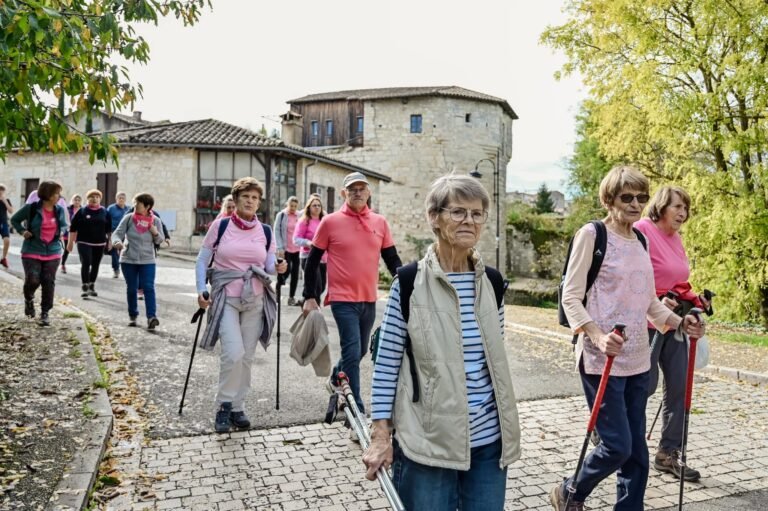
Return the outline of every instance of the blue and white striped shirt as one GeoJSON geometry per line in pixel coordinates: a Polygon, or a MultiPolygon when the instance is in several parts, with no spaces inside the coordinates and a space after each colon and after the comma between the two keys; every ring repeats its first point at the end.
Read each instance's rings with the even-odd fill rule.
{"type": "MultiPolygon", "coordinates": [[[[476,291],[473,271],[464,273],[448,273],[446,276],[457,292],[460,304],[464,361],[470,423],[470,439],[471,447],[477,447],[489,444],[500,438],[500,429],[493,389],[481,336],[474,309],[476,291]]],[[[400,297],[399,280],[394,280],[384,314],[380,335],[380,343],[373,376],[372,391],[372,420],[391,419],[400,368],[404,352],[407,328],[400,309],[400,297]]],[[[502,306],[499,310],[502,338],[504,331],[504,310],[502,306]]]]}

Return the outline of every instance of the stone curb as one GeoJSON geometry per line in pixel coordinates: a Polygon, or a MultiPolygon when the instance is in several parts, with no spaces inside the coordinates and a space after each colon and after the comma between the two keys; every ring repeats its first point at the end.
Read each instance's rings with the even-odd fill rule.
{"type": "MultiPolygon", "coordinates": [[[[89,430],[86,434],[86,443],[74,454],[45,509],[49,511],[81,510],[86,508],[89,494],[95,482],[101,460],[112,431],[113,417],[111,406],[106,389],[97,386],[92,393],[93,399],[89,404],[96,414],[88,423],[89,430]]],[[[93,348],[82,311],[70,306],[57,305],[55,307],[64,313],[78,313],[81,317],[64,319],[72,325],[72,330],[80,343],[87,374],[94,381],[99,381],[101,377],[93,348]]]]}
{"type": "Polygon", "coordinates": [[[738,381],[756,385],[768,385],[768,374],[764,374],[760,373],[732,368],[710,365],[696,371],[700,374],[704,374],[738,381]]]}
{"type": "MultiPolygon", "coordinates": [[[[756,385],[768,385],[768,374],[761,373],[732,368],[710,365],[700,369],[696,369],[696,374],[718,377],[756,385]]],[[[531,335],[538,336],[551,340],[560,341],[566,340],[570,341],[571,336],[566,335],[544,329],[529,326],[517,323],[506,321],[505,325],[508,329],[531,335]]]]}

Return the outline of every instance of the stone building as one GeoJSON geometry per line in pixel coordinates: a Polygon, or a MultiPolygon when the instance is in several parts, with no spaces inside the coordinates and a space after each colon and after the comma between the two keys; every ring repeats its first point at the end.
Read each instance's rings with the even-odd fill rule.
{"type": "Polygon", "coordinates": [[[480,247],[486,261],[506,269],[505,234],[506,202],[503,195],[506,184],[506,168],[512,153],[512,122],[519,117],[504,99],[458,87],[446,87],[417,87],[353,90],[314,94],[290,100],[290,111],[283,116],[283,139],[341,160],[375,170],[391,178],[392,182],[382,186],[377,198],[379,209],[389,220],[398,248],[405,261],[416,257],[416,244],[413,239],[427,239],[432,237],[424,216],[424,200],[426,191],[433,180],[448,172],[467,173],[477,169],[492,198],[491,210],[480,247]]]}
{"type": "Polygon", "coordinates": [[[52,179],[62,184],[65,199],[76,193],[83,194],[89,189],[98,188],[105,192],[104,203],[113,203],[116,190],[125,191],[129,197],[145,191],[154,195],[158,212],[172,233],[174,247],[194,251],[198,249],[207,225],[219,212],[222,198],[228,194],[234,181],[240,177],[254,176],[265,185],[265,195],[259,215],[263,221],[269,224],[290,195],[298,195],[303,202],[304,189],[323,193],[325,207],[332,211],[340,206],[338,194],[344,176],[350,172],[357,171],[367,175],[377,197],[381,182],[389,182],[388,177],[365,167],[274,138],[265,137],[245,129],[216,120],[210,119],[190,122],[161,122],[111,132],[119,147],[119,165],[96,163],[90,166],[87,153],[36,153],[25,151],[9,153],[4,163],[0,161],[0,182],[7,186],[7,195],[15,205],[23,203],[27,195],[43,180],[52,179]]]}

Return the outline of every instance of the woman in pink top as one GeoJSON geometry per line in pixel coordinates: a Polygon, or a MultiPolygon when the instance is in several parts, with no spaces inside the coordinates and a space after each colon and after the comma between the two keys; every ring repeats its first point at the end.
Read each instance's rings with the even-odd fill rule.
{"type": "Polygon", "coordinates": [[[265,292],[263,281],[253,275],[253,266],[269,273],[283,273],[288,269],[285,261],[278,262],[275,257],[275,240],[268,237],[269,227],[262,224],[256,215],[263,196],[263,188],[256,178],[246,177],[235,182],[231,191],[237,208],[230,217],[214,220],[203,241],[196,263],[196,284],[198,292],[198,303],[201,308],[211,307],[206,335],[212,324],[217,324],[217,334],[221,342],[219,383],[216,401],[215,432],[227,433],[232,425],[240,430],[250,428],[250,422],[245,412],[245,400],[251,385],[251,372],[257,344],[265,324],[264,296],[265,292]],[[211,294],[206,298],[207,284],[206,270],[211,270],[211,294]],[[224,230],[220,233],[220,225],[227,220],[224,230]]]}
{"type": "Polygon", "coordinates": [[[632,227],[640,218],[644,206],[648,201],[649,180],[641,173],[631,166],[616,166],[604,177],[600,185],[600,200],[609,215],[602,221],[607,231],[607,244],[602,265],[594,283],[587,293],[586,286],[587,275],[595,249],[595,227],[591,224],[582,227],[575,236],[563,290],[563,306],[574,333],[582,333],[576,348],[577,363],[589,408],[593,405],[607,355],[615,357],[596,425],[601,442],[585,459],[577,481],[568,480],[553,487],[550,493],[550,499],[555,511],[565,511],[568,487],[575,488],[567,511],[583,509],[583,503],[598,484],[612,473],[617,472],[617,500],[613,510],[622,511],[642,510],[649,468],[648,452],[645,439],[646,409],[650,362],[650,353],[647,339],[646,320],[650,321],[663,331],[681,326],[689,335],[702,336],[705,328],[692,316],[686,316],[684,320],[662,305],[656,298],[651,261],[632,227]],[[611,328],[617,321],[626,325],[624,338],[611,332],[611,328]]]}
{"type": "MultiPolygon", "coordinates": [[[[654,271],[656,295],[662,299],[662,303],[678,314],[685,313],[695,306],[709,308],[707,300],[692,293],[675,300],[663,297],[670,290],[687,286],[690,273],[689,262],[678,231],[688,219],[691,200],[686,191],[679,187],[663,186],[656,192],[649,206],[647,217],[634,224],[649,240],[649,252],[654,271]]],[[[651,359],[649,395],[655,392],[658,381],[658,368],[660,364],[664,377],[662,426],[661,435],[653,465],[656,470],[670,473],[679,479],[681,472],[679,458],[683,435],[684,403],[686,382],[684,377],[687,367],[688,352],[686,344],[675,341],[673,332],[663,333],[649,327],[649,339],[654,348],[651,359]],[[653,340],[657,334],[658,338],[654,345],[653,340]]],[[[700,477],[699,471],[686,466],[684,477],[686,481],[697,481],[700,477]]]]}
{"type": "Polygon", "coordinates": [[[25,301],[25,315],[31,318],[35,316],[34,295],[38,286],[42,288],[40,323],[43,327],[49,325],[49,312],[53,305],[56,272],[61,258],[62,251],[61,236],[66,228],[65,209],[57,204],[62,189],[61,185],[53,181],[42,181],[37,189],[38,201],[26,204],[12,216],[11,223],[16,231],[25,238],[21,248],[21,254],[25,277],[23,290],[25,301]]]}
{"type": "Polygon", "coordinates": [[[299,202],[295,196],[291,196],[286,201],[285,208],[276,215],[274,226],[278,257],[284,258],[288,265],[288,272],[283,276],[279,277],[279,283],[284,285],[286,277],[290,276],[288,305],[296,305],[300,304],[295,300],[295,293],[297,288],[299,275],[300,251],[300,247],[294,243],[293,236],[298,220],[297,210],[299,202]]]}
{"type": "MultiPolygon", "coordinates": [[[[325,214],[320,196],[312,193],[304,208],[302,215],[297,224],[293,235],[293,239],[295,244],[301,247],[300,254],[299,254],[302,272],[305,268],[306,264],[312,244],[312,240],[321,220],[325,214]]],[[[327,274],[327,255],[324,254],[319,267],[320,271],[320,277],[316,291],[318,298],[320,298],[325,290],[327,274]]]]}

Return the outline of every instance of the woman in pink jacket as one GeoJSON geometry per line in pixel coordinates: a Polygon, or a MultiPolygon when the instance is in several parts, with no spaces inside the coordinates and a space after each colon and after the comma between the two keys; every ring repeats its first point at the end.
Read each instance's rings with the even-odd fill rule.
{"type": "MultiPolygon", "coordinates": [[[[303,210],[302,215],[296,225],[293,235],[294,243],[301,247],[300,254],[300,263],[302,271],[304,270],[309,253],[312,246],[312,240],[322,219],[325,214],[320,196],[317,194],[311,194],[303,210]]],[[[326,283],[326,268],[327,254],[324,254],[320,266],[320,277],[318,284],[317,297],[320,297],[325,289],[326,283]]]]}

